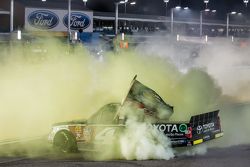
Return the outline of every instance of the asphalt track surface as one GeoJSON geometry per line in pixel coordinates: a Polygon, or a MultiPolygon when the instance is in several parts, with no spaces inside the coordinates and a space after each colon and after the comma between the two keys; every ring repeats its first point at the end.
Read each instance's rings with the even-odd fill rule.
{"type": "Polygon", "coordinates": [[[73,156],[65,158],[51,158],[49,153],[47,156],[31,158],[23,157],[10,157],[4,156],[0,157],[0,166],[21,167],[64,167],[68,166],[73,167],[83,166],[92,167],[139,167],[143,166],[148,167],[155,167],[153,166],[160,167],[162,166],[167,167],[246,167],[250,166],[250,145],[241,145],[225,148],[215,148],[209,149],[205,155],[187,156],[182,156],[169,160],[156,160],[134,161],[121,160],[103,161],[93,161],[85,159],[77,154],[73,156]]]}

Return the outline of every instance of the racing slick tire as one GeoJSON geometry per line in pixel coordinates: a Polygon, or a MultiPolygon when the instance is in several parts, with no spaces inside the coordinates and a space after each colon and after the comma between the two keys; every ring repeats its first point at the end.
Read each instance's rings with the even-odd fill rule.
{"type": "Polygon", "coordinates": [[[54,138],[53,145],[57,152],[58,151],[62,153],[73,153],[78,152],[78,149],[76,140],[74,136],[69,132],[65,130],[61,131],[59,131],[55,136],[54,138]]]}

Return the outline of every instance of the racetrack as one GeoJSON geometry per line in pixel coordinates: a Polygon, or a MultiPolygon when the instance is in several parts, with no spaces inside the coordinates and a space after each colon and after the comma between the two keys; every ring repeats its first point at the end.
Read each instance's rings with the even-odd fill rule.
{"type": "Polygon", "coordinates": [[[209,149],[205,155],[187,156],[183,156],[177,157],[171,160],[165,161],[167,160],[157,160],[135,161],[120,160],[110,161],[91,161],[86,159],[82,157],[82,154],[76,154],[66,158],[60,157],[60,158],[50,154],[46,154],[43,156],[33,158],[11,157],[0,157],[0,166],[25,167],[29,167],[33,166],[40,167],[59,167],[68,166],[75,167],[80,166],[97,167],[121,167],[144,166],[150,167],[154,166],[177,167],[211,167],[245,167],[249,166],[250,162],[250,145],[240,145],[226,148],[215,148],[209,149]]]}

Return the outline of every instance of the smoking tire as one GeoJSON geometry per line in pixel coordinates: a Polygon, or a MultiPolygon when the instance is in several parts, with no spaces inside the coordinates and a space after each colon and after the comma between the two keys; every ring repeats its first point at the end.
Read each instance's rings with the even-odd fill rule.
{"type": "Polygon", "coordinates": [[[58,132],[55,136],[54,140],[53,145],[56,151],[62,153],[73,153],[78,151],[77,144],[77,143],[74,136],[69,132],[65,130],[58,132]]]}

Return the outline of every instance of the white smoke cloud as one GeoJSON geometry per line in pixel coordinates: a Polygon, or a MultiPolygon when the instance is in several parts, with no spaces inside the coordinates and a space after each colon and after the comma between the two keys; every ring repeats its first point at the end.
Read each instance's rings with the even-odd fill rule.
{"type": "MultiPolygon", "coordinates": [[[[183,48],[178,46],[182,45],[186,45],[188,44],[172,42],[174,44],[170,44],[173,40],[167,36],[166,38],[161,40],[154,38],[147,40],[148,45],[139,45],[138,49],[164,59],[170,59],[172,63],[174,63],[180,71],[185,71],[185,74],[192,69],[197,69],[207,73],[214,81],[215,85],[221,88],[221,94],[208,108],[209,110],[220,109],[221,123],[225,134],[223,138],[210,142],[208,146],[229,146],[249,143],[250,134],[245,132],[249,131],[250,107],[249,108],[250,98],[250,77],[249,73],[250,69],[250,59],[249,55],[250,51],[249,47],[241,47],[241,43],[240,39],[232,43],[229,39],[223,38],[209,38],[209,43],[194,43],[188,40],[187,43],[191,43],[190,47],[183,48]],[[192,55],[193,51],[197,51],[198,55],[192,55]],[[235,138],[239,138],[239,140],[235,138]]],[[[201,82],[204,80],[198,77],[197,82],[201,82]]],[[[197,93],[194,88],[191,93],[197,93]]],[[[183,90],[184,85],[178,88],[183,90]]],[[[203,100],[199,99],[197,105],[203,100]]],[[[210,85],[209,83],[206,87],[210,85]]]]}
{"type": "MultiPolygon", "coordinates": [[[[73,54],[69,54],[66,46],[57,41],[43,41],[48,50],[42,59],[37,59],[38,54],[30,53],[26,47],[24,51],[22,46],[15,46],[10,54],[5,48],[1,60],[3,63],[0,67],[1,71],[0,84],[0,101],[2,107],[0,111],[1,115],[0,122],[1,138],[18,137],[25,137],[48,132],[51,124],[57,122],[82,118],[86,118],[103,105],[110,102],[120,102],[124,97],[131,79],[137,73],[141,82],[158,92],[165,101],[174,106],[175,111],[171,118],[174,121],[188,121],[192,115],[208,111],[210,106],[218,102],[221,97],[221,91],[217,83],[223,88],[223,94],[228,94],[234,97],[248,99],[250,90],[247,83],[248,77],[247,72],[242,72],[239,77],[236,71],[227,73],[221,67],[225,67],[225,63],[231,67],[237,63],[241,65],[248,61],[247,50],[244,54],[227,45],[221,45],[213,46],[205,52],[206,47],[200,53],[200,57],[196,57],[192,56],[192,47],[184,48],[184,51],[180,51],[179,45],[169,45],[170,41],[161,41],[157,40],[149,41],[149,45],[144,45],[137,48],[137,52],[129,50],[116,55],[109,53],[103,62],[96,61],[81,47],[76,47],[73,54]],[[179,73],[180,69],[188,69],[186,74],[179,73]],[[240,52],[239,58],[234,56],[240,52]],[[232,78],[239,78],[237,82],[232,78]],[[234,83],[228,82],[228,79],[234,83]]],[[[140,160],[149,159],[171,159],[176,155],[174,150],[170,146],[169,139],[155,131],[149,124],[149,122],[143,123],[137,120],[131,119],[127,121],[127,129],[121,139],[121,154],[127,159],[136,159],[140,160]]],[[[235,131],[241,127],[237,125],[232,132],[228,127],[235,125],[230,123],[236,121],[241,121],[248,125],[247,121],[249,114],[244,117],[244,112],[249,112],[247,107],[239,119],[239,117],[228,117],[225,111],[221,114],[222,126],[226,134],[233,136],[235,131]]],[[[187,151],[189,155],[198,154],[202,154],[207,150],[202,147],[194,151],[187,151]]],[[[249,135],[244,135],[238,144],[246,141],[249,135]]],[[[229,141],[229,145],[233,142],[229,141]]]]}
{"type": "Polygon", "coordinates": [[[175,157],[174,152],[172,148],[171,147],[170,139],[169,139],[164,135],[157,130],[153,128],[154,127],[149,124],[145,123],[140,123],[130,120],[126,123],[127,126],[125,131],[120,140],[121,146],[121,152],[124,157],[128,160],[137,160],[158,159],[163,159],[168,160],[175,157]]]}

